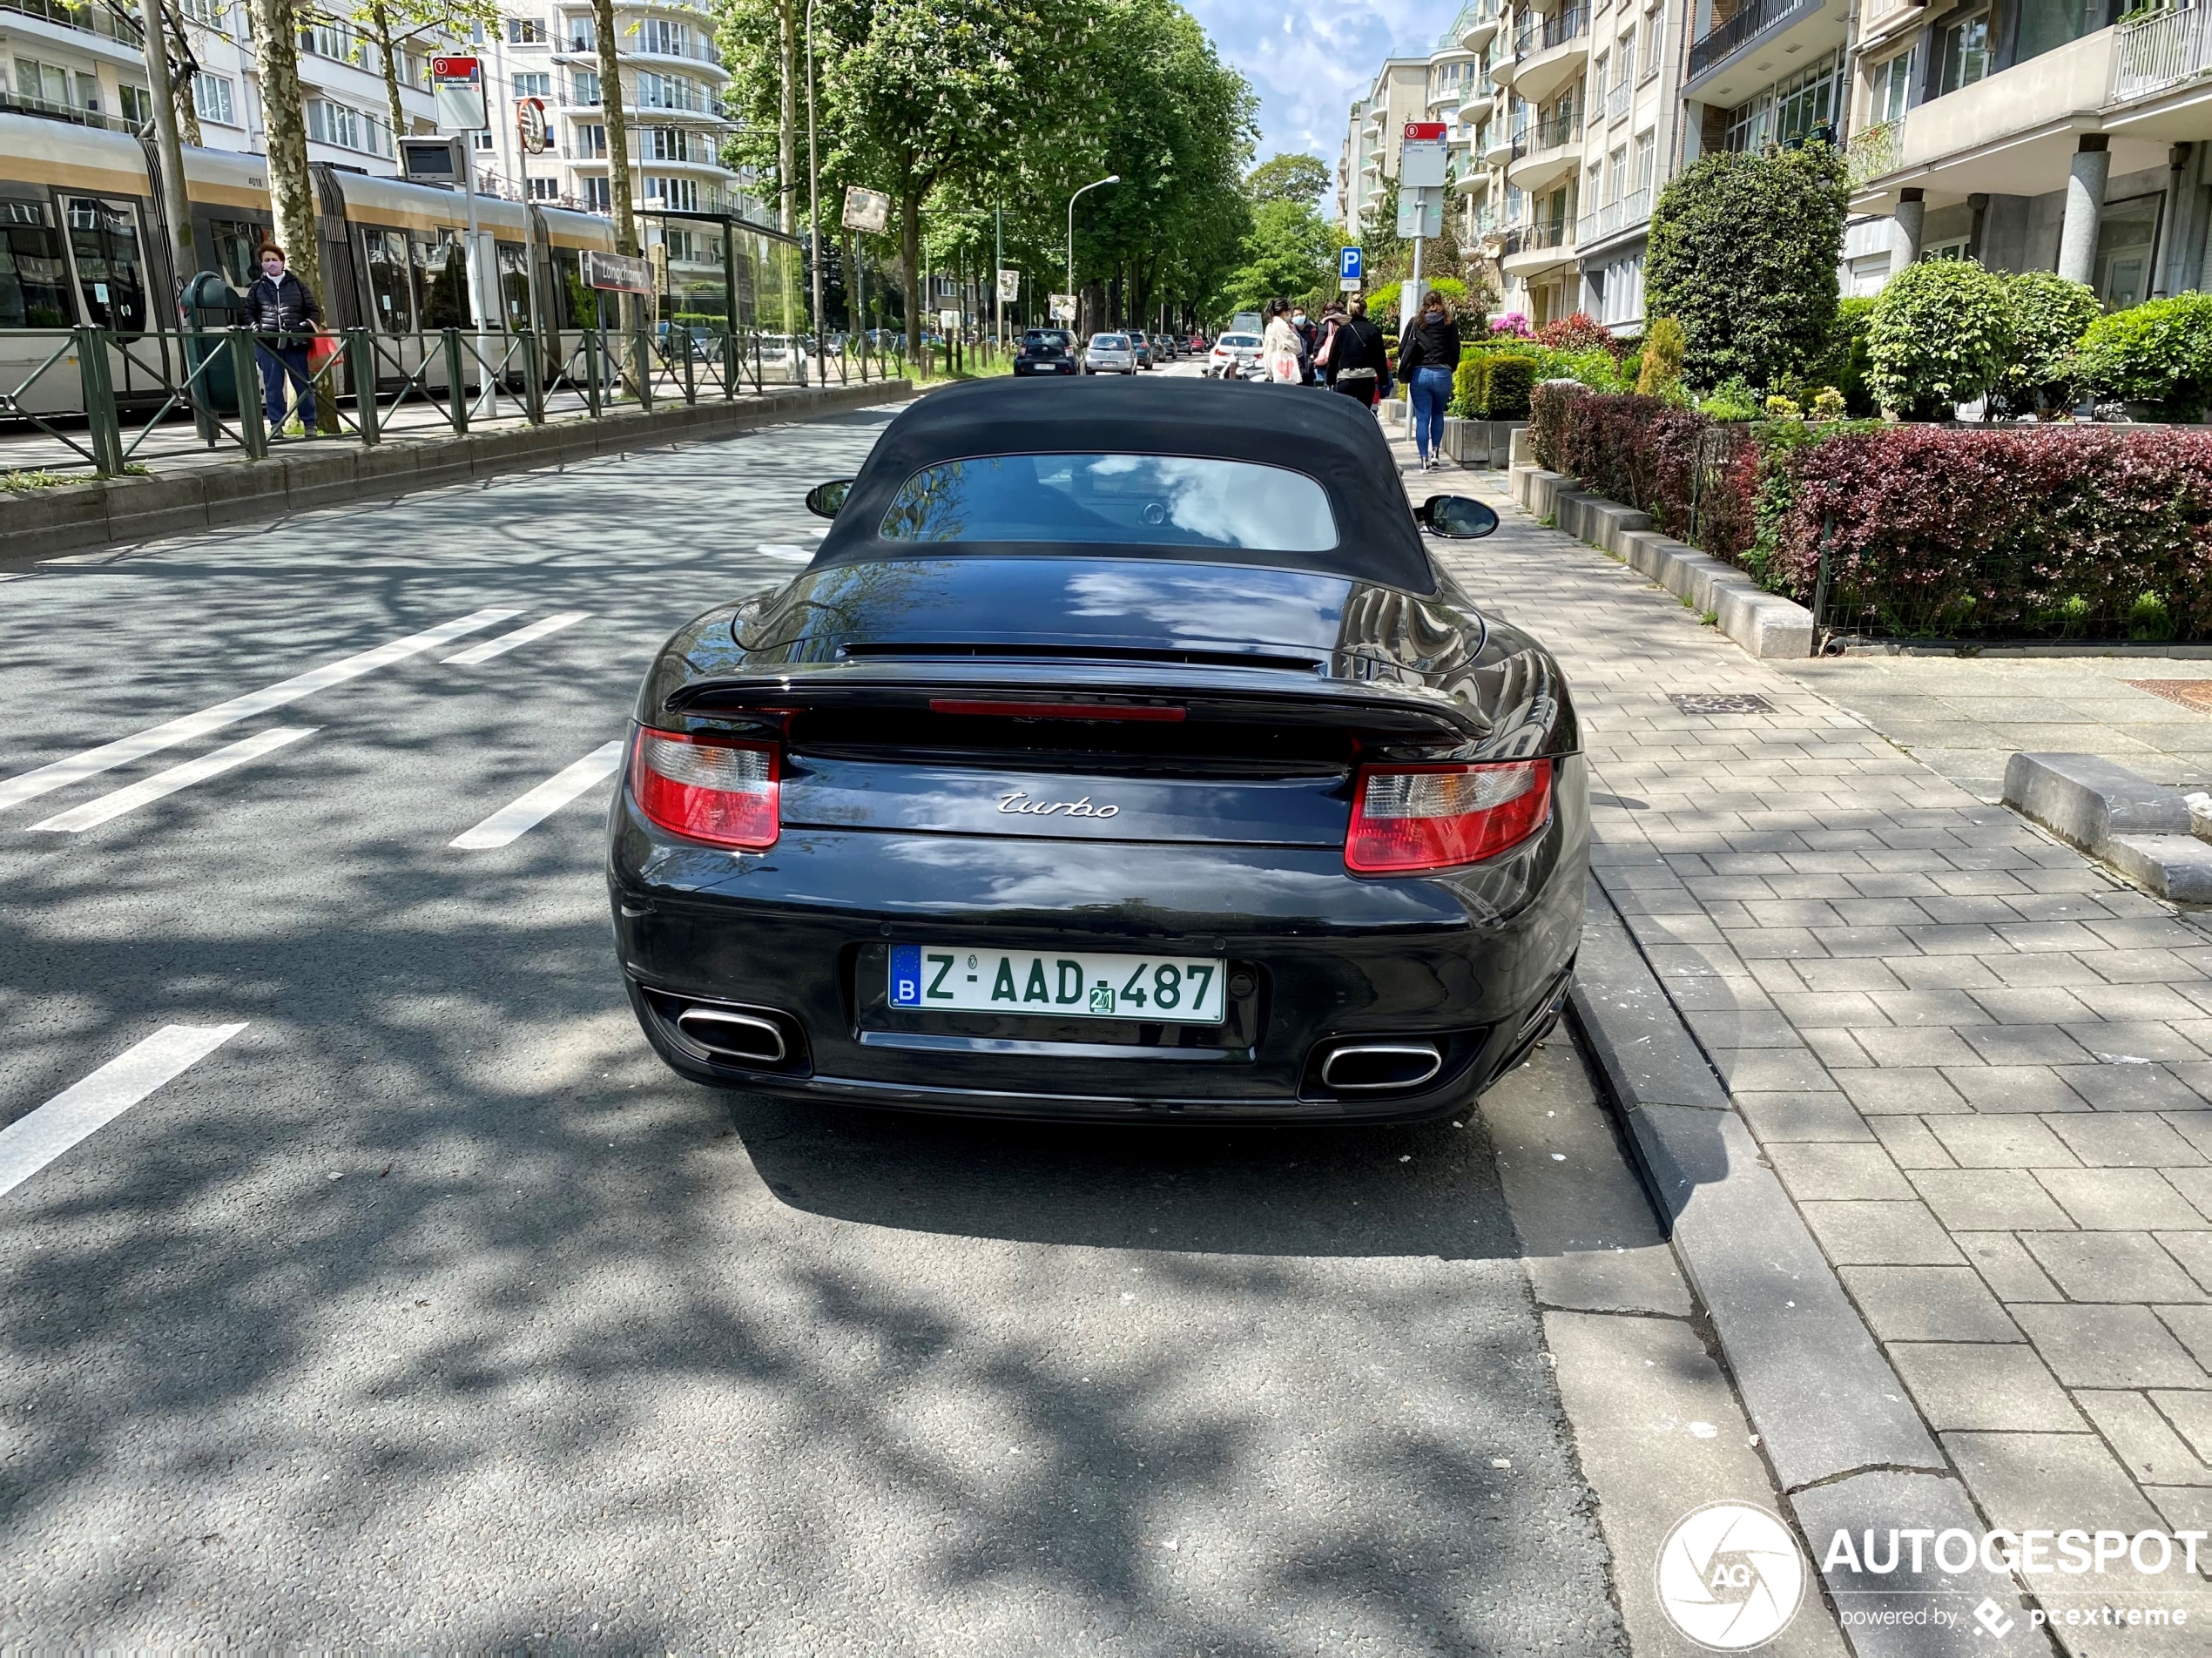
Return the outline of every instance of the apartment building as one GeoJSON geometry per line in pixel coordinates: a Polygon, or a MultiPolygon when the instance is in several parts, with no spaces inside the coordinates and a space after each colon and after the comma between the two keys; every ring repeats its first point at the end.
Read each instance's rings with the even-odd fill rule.
{"type": "MultiPolygon", "coordinates": [[[[152,114],[140,30],[133,10],[63,0],[0,0],[0,104],[133,131],[145,129],[152,114]]],[[[397,172],[386,91],[375,46],[343,24],[323,23],[301,30],[298,50],[311,158],[388,176],[397,172]]],[[[240,0],[179,0],[185,45],[199,71],[192,83],[194,111],[206,147],[251,152],[266,151],[257,52],[240,0]]],[[[430,130],[435,116],[428,80],[428,56],[443,45],[425,39],[400,51],[402,109],[411,131],[430,130]]]]}
{"type": "Polygon", "coordinates": [[[1913,258],[1969,255],[1996,269],[2048,269],[2091,285],[2111,308],[2201,286],[2212,219],[2212,10],[2170,9],[2123,22],[2120,0],[2010,5],[1863,0],[1852,97],[1854,207],[1887,229],[1886,261],[1863,255],[1853,277],[1864,287],[1913,258]]]}
{"type": "Polygon", "coordinates": [[[1393,57],[1384,63],[1366,96],[1352,104],[1338,169],[1339,200],[1346,239],[1357,243],[1360,225],[1379,199],[1394,208],[1399,153],[1405,123],[1429,119],[1430,78],[1427,57],[1393,57]]]}

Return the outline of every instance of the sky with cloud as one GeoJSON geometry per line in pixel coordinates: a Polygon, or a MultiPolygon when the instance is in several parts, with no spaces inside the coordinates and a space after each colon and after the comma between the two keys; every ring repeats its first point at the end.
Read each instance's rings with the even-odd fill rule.
{"type": "Polygon", "coordinates": [[[1393,55],[1426,57],[1461,7],[1462,0],[1328,0],[1306,7],[1258,3],[1256,0],[1183,0],[1187,8],[1209,31],[1223,57],[1243,72],[1260,96],[1262,135],[1256,158],[1263,160],[1279,152],[1307,152],[1334,165],[1341,148],[1350,103],[1366,91],[1383,60],[1393,55]]]}

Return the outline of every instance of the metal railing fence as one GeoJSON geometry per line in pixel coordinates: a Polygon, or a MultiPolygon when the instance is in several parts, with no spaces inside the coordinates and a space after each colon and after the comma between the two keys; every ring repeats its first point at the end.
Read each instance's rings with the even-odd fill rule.
{"type": "MultiPolygon", "coordinates": [[[[246,327],[123,333],[95,327],[0,331],[0,470],[84,470],[97,477],[116,476],[152,458],[228,448],[257,462],[297,422],[300,438],[338,439],[372,448],[392,435],[464,435],[486,422],[597,419],[619,409],[733,400],[815,381],[814,356],[805,342],[751,330],[692,327],[564,330],[552,346],[533,330],[485,335],[456,327],[408,334],[354,327],[318,335],[264,336],[246,327]],[[304,379],[283,368],[274,419],[264,405],[264,367],[285,361],[266,347],[314,351],[304,379]],[[316,429],[303,421],[312,396],[316,429]]],[[[903,376],[905,354],[856,336],[824,354],[824,383],[847,387],[903,376]]]]}
{"type": "Polygon", "coordinates": [[[2212,7],[2191,5],[2121,24],[2116,34],[2111,97],[2114,102],[2125,102],[2144,98],[2212,71],[2212,7]]]}

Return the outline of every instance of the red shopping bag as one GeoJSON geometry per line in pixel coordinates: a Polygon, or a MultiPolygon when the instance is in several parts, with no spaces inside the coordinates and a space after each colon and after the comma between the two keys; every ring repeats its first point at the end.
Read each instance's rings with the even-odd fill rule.
{"type": "Polygon", "coordinates": [[[319,328],[308,347],[308,367],[311,374],[320,374],[339,350],[340,341],[334,334],[327,330],[319,328]]]}

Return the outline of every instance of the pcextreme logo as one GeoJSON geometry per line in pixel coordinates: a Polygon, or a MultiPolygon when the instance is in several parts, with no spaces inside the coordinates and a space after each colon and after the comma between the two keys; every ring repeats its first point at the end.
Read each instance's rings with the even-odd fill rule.
{"type": "Polygon", "coordinates": [[[1723,1500],[1702,1506],[1675,1524],[1660,1547],[1656,1567],[1656,1592],[1662,1611],[1683,1636],[1711,1651],[1740,1651],[1763,1645],[1787,1628],[1802,1604],[1806,1576],[1804,1560],[1791,1532],[1775,1514],[1754,1505],[1723,1500]]]}

